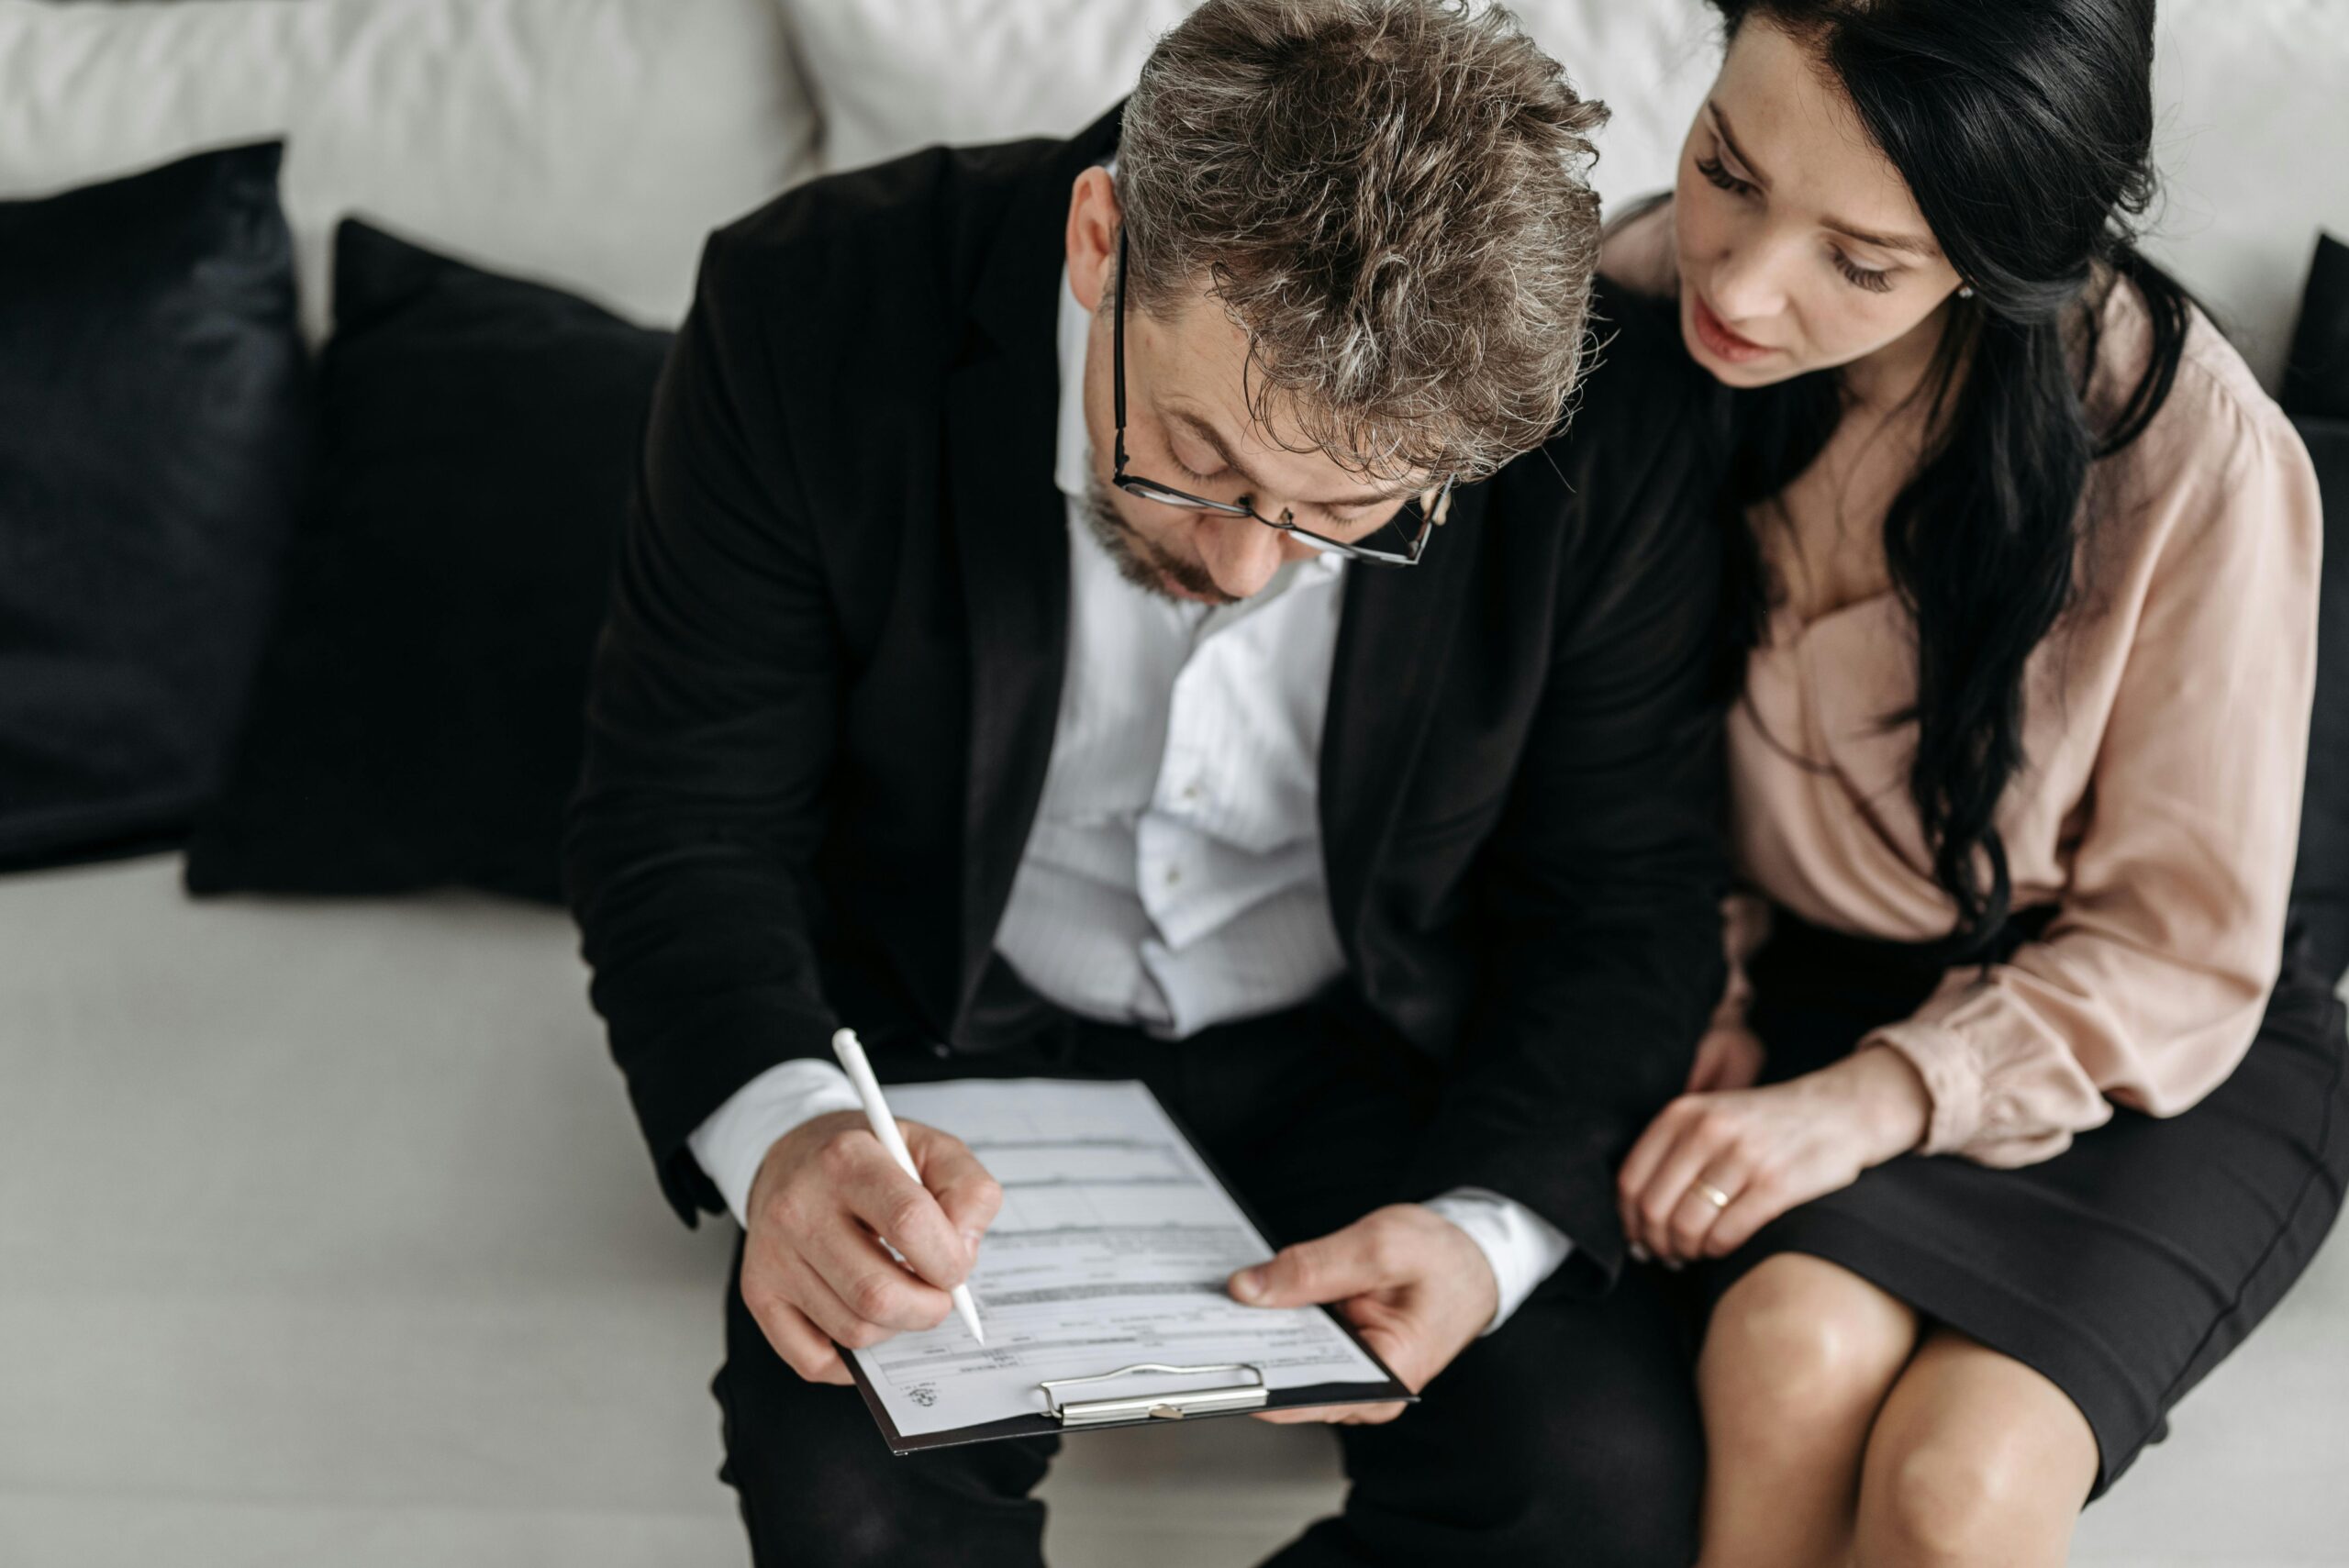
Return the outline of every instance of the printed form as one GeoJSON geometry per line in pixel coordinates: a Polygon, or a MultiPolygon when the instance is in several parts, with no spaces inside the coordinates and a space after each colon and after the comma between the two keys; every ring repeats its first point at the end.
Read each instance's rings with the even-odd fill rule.
{"type": "MultiPolygon", "coordinates": [[[[909,1437],[1046,1412],[1041,1381],[1104,1373],[1134,1363],[1248,1363],[1261,1368],[1269,1389],[1388,1382],[1385,1372],[1321,1308],[1259,1309],[1232,1302],[1224,1284],[1233,1270],[1268,1259],[1272,1250],[1144,1084],[1028,1078],[893,1085],[887,1091],[894,1114],[959,1136],[1004,1186],[1004,1207],[982,1242],[971,1284],[988,1340],[979,1346],[958,1319],[852,1353],[900,1434],[909,1437]]],[[[1069,1392],[1068,1398],[1190,1391],[1234,1383],[1230,1374],[1194,1379],[1139,1378],[1069,1392]]]]}

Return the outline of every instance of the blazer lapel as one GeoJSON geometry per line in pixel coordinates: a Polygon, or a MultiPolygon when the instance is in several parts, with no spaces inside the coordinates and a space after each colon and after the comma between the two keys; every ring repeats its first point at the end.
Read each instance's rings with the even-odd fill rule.
{"type": "Polygon", "coordinates": [[[969,745],[958,918],[962,939],[952,1033],[959,1038],[985,968],[1043,787],[1066,659],[1069,590],[1065,501],[1053,476],[1060,386],[1056,339],[1067,195],[1075,174],[1114,146],[1119,111],[1113,110],[1077,139],[1000,216],[997,238],[974,284],[969,331],[945,388],[947,491],[970,641],[969,745]]]}
{"type": "Polygon", "coordinates": [[[1356,930],[1371,879],[1428,733],[1454,636],[1464,587],[1473,574],[1475,530],[1483,515],[1487,486],[1476,484],[1454,493],[1452,518],[1436,535],[1418,566],[1401,570],[1359,565],[1350,567],[1327,712],[1319,772],[1319,801],[1326,881],[1338,935],[1351,960],[1361,962],[1356,930]]]}
{"type": "Polygon", "coordinates": [[[1049,762],[1065,659],[1068,610],[1065,504],[1052,478],[1056,374],[1048,319],[1038,334],[1039,353],[1008,346],[954,373],[948,393],[949,494],[970,639],[970,719],[960,914],[962,970],[954,1006],[957,1033],[978,980],[1030,830],[1049,762]]]}

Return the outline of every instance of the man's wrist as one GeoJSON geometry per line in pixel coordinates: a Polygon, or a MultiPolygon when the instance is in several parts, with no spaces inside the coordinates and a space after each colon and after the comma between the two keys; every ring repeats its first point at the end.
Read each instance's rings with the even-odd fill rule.
{"type": "Polygon", "coordinates": [[[1493,1276],[1497,1307],[1481,1332],[1491,1333],[1508,1320],[1539,1284],[1552,1274],[1572,1251],[1572,1242],[1553,1226],[1513,1200],[1486,1189],[1463,1187],[1425,1201],[1420,1207],[1446,1220],[1475,1244],[1493,1276]]]}
{"type": "Polygon", "coordinates": [[[751,1190],[770,1150],[785,1136],[816,1117],[841,1110],[861,1109],[861,1102],[841,1069],[829,1062],[809,1057],[785,1062],[765,1071],[735,1093],[688,1135],[688,1149],[723,1197],[730,1213],[747,1230],[751,1190]]]}
{"type": "Polygon", "coordinates": [[[819,1149],[841,1129],[864,1128],[868,1123],[861,1110],[821,1111],[770,1140],[754,1168],[743,1211],[736,1217],[747,1232],[751,1228],[751,1218],[763,1205],[764,1189],[776,1172],[789,1169],[789,1159],[778,1162],[778,1154],[789,1155],[787,1145],[797,1145],[803,1152],[811,1146],[819,1149]]]}

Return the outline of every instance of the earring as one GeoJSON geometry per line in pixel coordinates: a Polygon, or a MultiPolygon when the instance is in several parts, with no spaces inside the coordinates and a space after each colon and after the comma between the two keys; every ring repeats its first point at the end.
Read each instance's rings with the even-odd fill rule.
{"type": "Polygon", "coordinates": [[[1957,292],[1958,297],[1962,299],[1972,299],[1975,295],[1975,289],[1969,284],[1964,284],[1957,292]]]}

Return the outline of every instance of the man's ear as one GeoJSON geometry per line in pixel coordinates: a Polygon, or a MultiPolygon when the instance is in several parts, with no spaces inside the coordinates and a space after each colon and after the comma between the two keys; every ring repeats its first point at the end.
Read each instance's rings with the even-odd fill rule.
{"type": "Polygon", "coordinates": [[[1112,177],[1105,167],[1092,166],[1081,172],[1073,184],[1065,239],[1067,266],[1072,290],[1078,302],[1089,312],[1098,313],[1117,259],[1119,233],[1122,217],[1112,177]]]}

